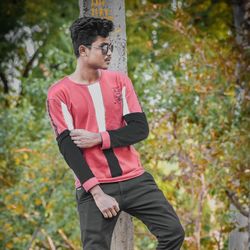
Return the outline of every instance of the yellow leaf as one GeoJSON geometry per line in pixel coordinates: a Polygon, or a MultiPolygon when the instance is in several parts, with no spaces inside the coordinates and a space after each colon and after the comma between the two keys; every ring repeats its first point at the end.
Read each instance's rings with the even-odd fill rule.
{"type": "Polygon", "coordinates": [[[9,194],[10,195],[6,195],[5,198],[6,203],[7,202],[11,200],[13,196],[9,194]]]}
{"type": "Polygon", "coordinates": [[[11,224],[7,223],[5,225],[4,223],[3,229],[4,227],[4,231],[10,231],[11,227],[11,224]]]}
{"type": "Polygon", "coordinates": [[[21,160],[18,158],[16,158],[15,161],[16,165],[20,164],[21,160]]]}
{"type": "Polygon", "coordinates": [[[46,209],[49,210],[53,208],[53,204],[51,202],[47,204],[46,209]]]}
{"type": "Polygon", "coordinates": [[[41,199],[37,198],[35,200],[35,205],[39,206],[39,205],[43,204],[42,203],[41,199]]]}
{"type": "Polygon", "coordinates": [[[34,172],[29,172],[28,174],[30,179],[35,179],[35,175],[34,172]]]}
{"type": "Polygon", "coordinates": [[[21,197],[23,201],[26,201],[27,200],[29,196],[27,194],[23,194],[21,197]]]}
{"type": "Polygon", "coordinates": [[[24,210],[24,206],[22,204],[18,204],[14,207],[16,208],[14,209],[16,213],[21,214],[23,214],[25,209],[24,210]]]}
{"type": "Polygon", "coordinates": [[[28,158],[28,154],[25,153],[24,155],[23,153],[23,157],[26,161],[28,158]]]}
{"type": "Polygon", "coordinates": [[[13,243],[9,242],[6,244],[6,248],[8,249],[12,249],[13,247],[13,243]]]}
{"type": "Polygon", "coordinates": [[[233,90],[229,90],[231,91],[224,92],[224,95],[231,96],[235,96],[235,91],[233,90]]]}
{"type": "Polygon", "coordinates": [[[41,190],[42,195],[44,193],[49,189],[47,187],[43,187],[41,190]]]}

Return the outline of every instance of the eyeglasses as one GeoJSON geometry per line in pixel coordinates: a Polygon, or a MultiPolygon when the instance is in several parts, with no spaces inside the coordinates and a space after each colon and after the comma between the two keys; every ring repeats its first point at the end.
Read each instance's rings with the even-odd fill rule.
{"type": "Polygon", "coordinates": [[[93,47],[94,48],[101,49],[102,50],[102,54],[105,55],[107,55],[109,49],[110,49],[112,53],[113,51],[113,44],[109,43],[111,44],[104,44],[98,47],[93,46],[89,45],[84,45],[89,48],[93,47]]]}

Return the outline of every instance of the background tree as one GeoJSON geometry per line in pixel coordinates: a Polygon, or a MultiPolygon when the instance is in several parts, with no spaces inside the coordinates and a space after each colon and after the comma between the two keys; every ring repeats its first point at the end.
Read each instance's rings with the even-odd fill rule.
{"type": "MultiPolygon", "coordinates": [[[[118,70],[124,73],[127,73],[127,65],[126,42],[126,34],[125,11],[124,0],[111,1],[107,1],[103,0],[101,1],[79,0],[80,16],[86,16],[103,17],[112,20],[115,25],[115,30],[110,34],[112,43],[114,44],[114,50],[112,54],[112,61],[109,67],[110,70],[118,70]]],[[[111,250],[123,249],[132,250],[134,249],[133,236],[134,231],[131,216],[123,211],[120,214],[113,232],[111,246],[111,250]]]]}

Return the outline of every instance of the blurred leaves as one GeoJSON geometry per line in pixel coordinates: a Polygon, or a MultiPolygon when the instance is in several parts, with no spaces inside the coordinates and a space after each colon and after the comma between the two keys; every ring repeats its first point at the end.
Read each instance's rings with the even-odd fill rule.
{"type": "Polygon", "coordinates": [[[248,154],[250,146],[249,133],[249,101],[247,97],[249,93],[249,75],[247,67],[249,60],[241,46],[236,44],[233,26],[232,6],[225,1],[216,2],[212,1],[177,1],[175,6],[171,3],[159,3],[152,1],[132,10],[127,10],[127,21],[132,20],[131,25],[127,27],[129,57],[128,58],[129,73],[140,96],[143,108],[150,121],[150,134],[147,140],[140,144],[141,155],[145,166],[154,176],[167,198],[176,209],[186,230],[186,239],[183,249],[217,249],[218,244],[226,250],[228,234],[233,227],[229,218],[229,201],[225,190],[232,190],[238,195],[241,206],[246,206],[249,202],[249,180],[250,176],[249,167],[250,159],[248,154]],[[139,39],[135,34],[140,33],[139,39]]]}

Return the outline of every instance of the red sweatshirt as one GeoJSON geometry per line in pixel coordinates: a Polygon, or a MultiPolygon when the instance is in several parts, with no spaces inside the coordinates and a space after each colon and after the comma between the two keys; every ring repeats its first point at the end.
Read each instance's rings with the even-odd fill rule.
{"type": "Polygon", "coordinates": [[[140,160],[139,154],[132,145],[133,144],[146,138],[149,132],[146,117],[141,107],[131,81],[124,73],[107,70],[100,70],[101,75],[98,82],[90,84],[83,84],[75,82],[67,76],[50,86],[47,97],[47,111],[49,115],[51,124],[55,133],[59,148],[66,161],[75,174],[75,186],[78,187],[82,185],[87,192],[90,189],[98,183],[116,182],[133,178],[140,175],[145,171],[140,160]],[[90,148],[78,148],[71,139],[69,133],[73,129],[84,129],[93,132],[100,132],[103,143],[90,148]]]}

